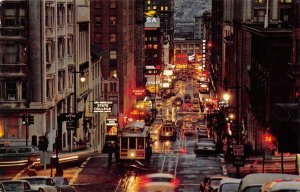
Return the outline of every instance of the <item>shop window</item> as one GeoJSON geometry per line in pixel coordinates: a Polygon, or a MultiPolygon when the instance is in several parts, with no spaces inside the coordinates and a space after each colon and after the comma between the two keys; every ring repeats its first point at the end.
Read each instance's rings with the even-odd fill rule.
{"type": "Polygon", "coordinates": [[[8,117],[7,119],[8,133],[8,137],[11,138],[18,138],[19,136],[19,124],[18,117],[8,117]]]}
{"type": "Polygon", "coordinates": [[[4,121],[5,120],[4,117],[0,117],[0,138],[5,136],[5,134],[4,129],[5,131],[4,124],[5,126],[4,121]]]}

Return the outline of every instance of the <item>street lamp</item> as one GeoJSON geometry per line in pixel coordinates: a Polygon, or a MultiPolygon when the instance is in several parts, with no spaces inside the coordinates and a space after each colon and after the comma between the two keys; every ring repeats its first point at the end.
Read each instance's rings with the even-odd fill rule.
{"type": "Polygon", "coordinates": [[[227,103],[229,101],[230,97],[231,96],[227,93],[225,93],[223,94],[223,98],[227,103]]]}
{"type": "MultiPolygon", "coordinates": [[[[74,111],[76,115],[77,113],[77,77],[76,79],[77,75],[75,74],[80,74],[80,81],[83,82],[86,80],[85,75],[84,77],[84,72],[80,71],[76,71],[74,67],[74,70],[72,71],[74,80],[74,111]]],[[[77,118],[74,123],[74,134],[76,134],[77,122],[77,118]]],[[[71,143],[72,141],[72,133],[71,135],[71,143]]],[[[72,142],[71,145],[72,147],[72,142]]]]}

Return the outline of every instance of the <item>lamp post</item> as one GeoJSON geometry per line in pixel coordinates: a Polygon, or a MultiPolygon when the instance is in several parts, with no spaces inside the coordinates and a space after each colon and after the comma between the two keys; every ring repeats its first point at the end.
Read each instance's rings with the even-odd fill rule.
{"type": "MultiPolygon", "coordinates": [[[[76,71],[75,67],[73,71],[72,70],[74,81],[74,113],[77,114],[77,77],[76,79],[77,75],[78,74],[82,75],[80,77],[80,81],[83,82],[87,79],[84,76],[84,72],[80,71],[76,71]]],[[[77,124],[77,118],[74,123],[74,134],[76,134],[77,124]]],[[[71,136],[71,150],[72,148],[72,143],[73,145],[72,140],[72,133],[71,136]]]]}

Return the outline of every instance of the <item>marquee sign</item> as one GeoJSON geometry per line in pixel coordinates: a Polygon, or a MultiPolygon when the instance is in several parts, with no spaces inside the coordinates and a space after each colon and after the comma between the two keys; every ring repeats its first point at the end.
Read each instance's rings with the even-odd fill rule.
{"type": "Polygon", "coordinates": [[[111,101],[95,101],[93,105],[93,112],[111,112],[112,110],[112,106],[113,102],[111,101]]]}
{"type": "Polygon", "coordinates": [[[145,89],[133,89],[133,91],[132,91],[135,96],[141,96],[145,95],[145,89]]]}

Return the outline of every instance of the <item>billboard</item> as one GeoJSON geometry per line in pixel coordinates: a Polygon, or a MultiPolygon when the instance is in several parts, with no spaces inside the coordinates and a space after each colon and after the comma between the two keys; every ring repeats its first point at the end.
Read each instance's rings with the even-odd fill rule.
{"type": "Polygon", "coordinates": [[[176,53],[175,59],[175,63],[176,65],[179,64],[187,64],[188,60],[188,54],[186,53],[176,53]]]}
{"type": "Polygon", "coordinates": [[[160,18],[158,17],[146,17],[145,28],[159,28],[160,26],[160,18]]]}

